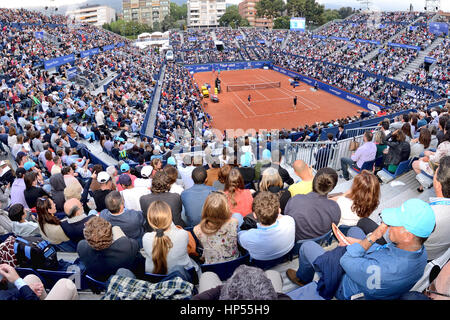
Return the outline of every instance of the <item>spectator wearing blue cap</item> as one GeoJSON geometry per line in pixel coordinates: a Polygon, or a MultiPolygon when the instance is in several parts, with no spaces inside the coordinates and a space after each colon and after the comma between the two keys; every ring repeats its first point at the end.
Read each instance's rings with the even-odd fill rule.
{"type": "MultiPolygon", "coordinates": [[[[126,174],[130,176],[132,182],[132,186],[134,186],[134,182],[137,178],[136,176],[130,173],[130,167],[127,163],[123,163],[120,167],[120,170],[121,174],[126,174]]],[[[124,189],[118,182],[119,180],[119,176],[117,176],[116,181],[117,190],[119,191],[123,191],[124,189]]]]}
{"type": "Polygon", "coordinates": [[[200,166],[195,168],[192,172],[192,177],[194,184],[191,188],[187,189],[181,193],[181,198],[185,211],[187,226],[192,227],[200,223],[203,205],[206,199],[211,192],[216,190],[214,187],[208,186],[205,183],[207,179],[207,173],[204,167],[200,166]]]}
{"type": "Polygon", "coordinates": [[[401,207],[384,209],[381,215],[382,223],[376,230],[366,235],[358,227],[352,227],[348,233],[348,237],[337,235],[341,246],[346,246],[345,250],[338,248],[326,254],[324,249],[312,240],[302,244],[299,254],[299,268],[296,273],[291,268],[287,272],[289,279],[298,284],[302,285],[312,281],[316,270],[321,273],[318,285],[319,289],[323,283],[337,290],[333,293],[328,292],[331,297],[335,297],[341,300],[348,300],[357,297],[363,297],[368,300],[376,299],[381,300],[388,300],[397,299],[403,294],[408,292],[422,276],[427,262],[427,254],[424,244],[435,228],[435,216],[430,204],[418,199],[410,199],[403,203],[401,207]],[[383,236],[388,231],[390,243],[384,245],[374,243],[383,236]],[[342,250],[342,254],[336,254],[336,250],[342,250]],[[330,282],[330,276],[333,276],[335,280],[330,282]],[[330,267],[326,267],[322,263],[327,263],[330,267]]]}

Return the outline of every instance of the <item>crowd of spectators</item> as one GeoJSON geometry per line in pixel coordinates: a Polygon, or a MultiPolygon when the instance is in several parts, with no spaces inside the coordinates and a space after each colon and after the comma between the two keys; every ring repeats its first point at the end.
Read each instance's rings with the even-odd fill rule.
{"type": "MultiPolygon", "coordinates": [[[[434,99],[419,91],[411,90],[337,65],[323,64],[307,51],[306,58],[275,54],[274,63],[391,106],[388,113],[415,107],[417,111],[390,122],[382,119],[380,132],[365,132],[363,145],[349,158],[341,160],[343,179],[349,179],[346,169],[349,165],[358,167],[382,153],[382,167],[393,172],[401,161],[416,158],[412,166],[418,174],[424,171],[434,178],[435,199],[429,202],[411,198],[400,207],[382,210],[380,225],[369,218],[379,205],[381,184],[372,172],[362,170],[347,193],[336,196],[330,194],[338,182],[337,170],[324,166],[313,171],[310,165],[298,160],[293,164],[297,182],[282,166],[283,154],[255,144],[265,131],[254,137],[225,137],[224,141],[216,141],[209,128],[209,117],[202,108],[201,93],[188,70],[178,64],[167,63],[163,79],[158,79],[164,59],[154,50],[142,51],[128,44],[75,63],[103,78],[107,69],[117,75],[103,94],[95,95],[87,88],[64,78],[67,64],[52,73],[35,68],[34,64],[57,56],[124,40],[98,28],[90,34],[91,26],[70,24],[60,16],[48,17],[36,12],[0,9],[1,22],[60,23],[58,37],[67,45],[64,49],[46,50],[47,40],[36,39],[30,26],[3,25],[0,46],[0,146],[5,160],[0,161],[0,181],[2,185],[0,220],[0,299],[17,300],[78,299],[74,282],[61,280],[47,289],[37,277],[28,276],[22,279],[14,269],[20,264],[13,253],[17,237],[38,236],[62,251],[77,253],[79,258],[73,262],[89,276],[109,284],[105,298],[115,287],[112,283],[129,287],[119,293],[125,296],[143,284],[147,272],[162,276],[169,285],[151,289],[174,298],[176,289],[188,299],[293,299],[293,295],[283,295],[280,274],[242,265],[224,284],[213,273],[200,273],[200,265],[232,261],[246,254],[256,261],[278,260],[293,250],[299,255],[299,270],[287,270],[287,277],[301,288],[295,293],[307,298],[348,300],[362,293],[366,299],[398,299],[408,292],[423,274],[427,261],[443,255],[450,246],[448,211],[450,159],[450,125],[448,106],[425,110],[434,99]],[[162,80],[161,97],[156,114],[154,139],[137,138],[158,80],[162,80]],[[71,139],[76,142],[91,145],[97,140],[104,151],[120,162],[117,167],[91,163],[81,148],[71,148],[71,139]],[[375,261],[381,273],[383,291],[367,287],[367,266],[375,261]],[[202,142],[203,155],[184,155],[181,161],[174,156],[177,147],[190,148],[194,142],[202,142]],[[324,235],[339,242],[337,249],[325,251],[314,239],[324,235]],[[189,269],[199,276],[199,294],[195,295],[188,282],[194,282],[189,269]],[[212,154],[216,145],[224,145],[221,155],[212,154]],[[139,165],[133,168],[124,159],[134,159],[139,165]],[[199,132],[207,141],[193,141],[199,132]],[[304,293],[311,285],[327,289],[314,289],[304,293]],[[261,150],[263,158],[258,161],[256,156],[261,150]],[[87,33],[86,41],[78,37],[87,33]]],[[[280,131],[280,141],[289,141],[289,134],[300,133],[300,139],[318,141],[323,128],[377,116],[374,112],[363,112],[358,115],[280,131]]],[[[429,298],[448,297],[450,288],[445,278],[427,293],[429,298]]],[[[247,41],[273,41],[268,31],[245,30],[247,41]]],[[[320,49],[331,54],[341,43],[328,42],[320,49]]],[[[253,53],[261,58],[268,47],[255,44],[253,53]]],[[[208,42],[209,36],[190,30],[187,34],[208,42]]],[[[64,271],[71,264],[60,259],[57,269],[64,271]]],[[[202,46],[195,42],[189,48],[197,50],[202,46]]],[[[341,133],[331,140],[344,138],[341,133]]]]}

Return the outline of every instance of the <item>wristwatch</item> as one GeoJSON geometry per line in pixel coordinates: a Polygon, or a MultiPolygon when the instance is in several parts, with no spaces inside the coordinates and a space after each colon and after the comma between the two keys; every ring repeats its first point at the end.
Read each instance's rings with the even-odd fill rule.
{"type": "Polygon", "coordinates": [[[370,242],[371,245],[374,244],[374,241],[371,240],[370,237],[372,234],[372,232],[368,234],[367,233],[366,240],[370,242]]]}

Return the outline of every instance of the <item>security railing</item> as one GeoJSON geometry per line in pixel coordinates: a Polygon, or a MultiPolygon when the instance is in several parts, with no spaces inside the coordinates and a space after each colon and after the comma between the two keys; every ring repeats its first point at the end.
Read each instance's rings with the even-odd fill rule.
{"type": "Polygon", "coordinates": [[[359,135],[350,138],[338,141],[303,142],[292,142],[285,146],[285,163],[292,166],[295,160],[302,160],[309,165],[313,166],[314,169],[318,170],[324,167],[330,167],[336,170],[341,169],[340,159],[344,157],[350,157],[354,151],[349,151],[352,141],[356,141],[361,145],[363,142],[363,135],[359,135]]]}

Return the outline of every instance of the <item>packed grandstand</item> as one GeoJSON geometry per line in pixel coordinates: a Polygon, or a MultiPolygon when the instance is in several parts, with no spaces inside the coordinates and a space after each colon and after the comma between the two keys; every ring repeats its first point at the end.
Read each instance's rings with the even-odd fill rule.
{"type": "Polygon", "coordinates": [[[450,124],[448,113],[450,62],[448,35],[429,32],[428,23],[443,19],[437,14],[418,12],[381,12],[374,24],[369,13],[356,13],[343,20],[333,21],[313,31],[301,32],[252,28],[223,28],[172,30],[169,38],[176,58],[171,63],[155,48],[138,49],[132,41],[105,30],[72,21],[61,15],[46,15],[29,10],[0,9],[0,142],[1,155],[0,266],[0,300],[148,299],[257,300],[450,299],[450,124]],[[377,107],[346,117],[242,136],[229,135],[215,130],[204,99],[188,65],[264,61],[264,67],[280,67],[375,103],[377,107]],[[224,50],[216,48],[216,41],[222,41],[224,50]]]}

